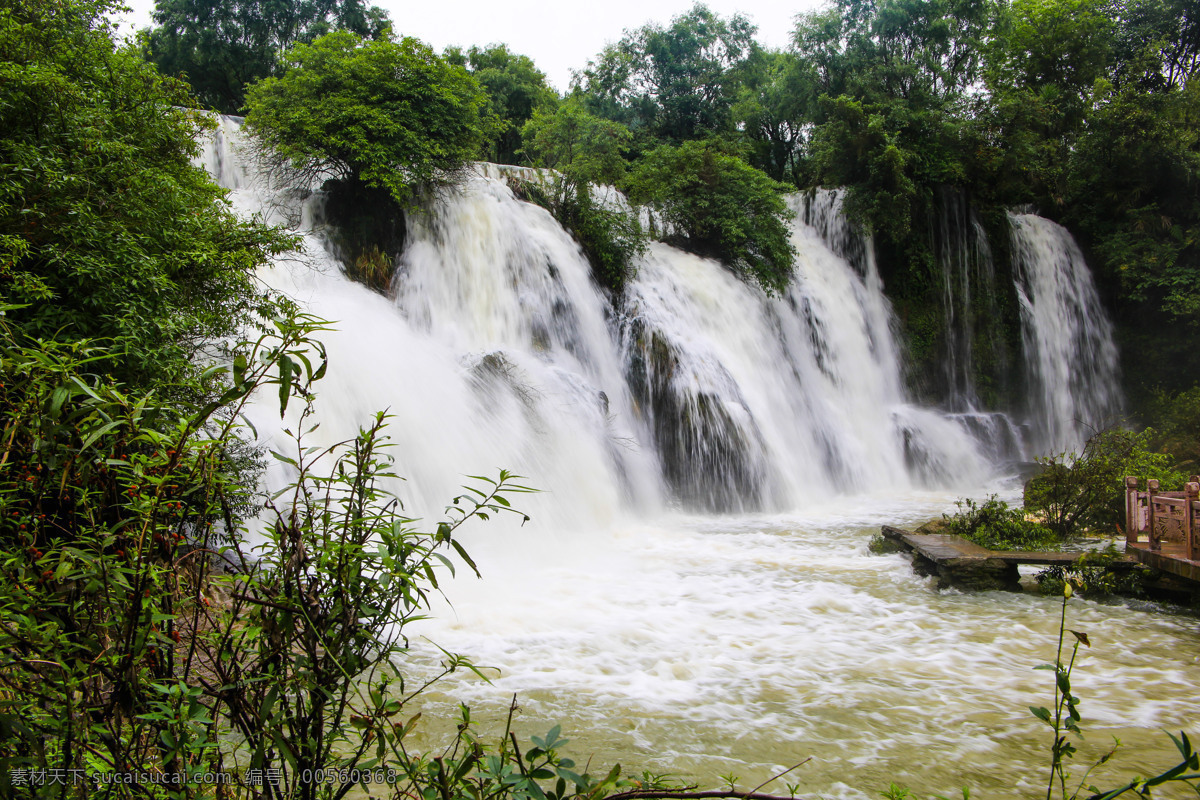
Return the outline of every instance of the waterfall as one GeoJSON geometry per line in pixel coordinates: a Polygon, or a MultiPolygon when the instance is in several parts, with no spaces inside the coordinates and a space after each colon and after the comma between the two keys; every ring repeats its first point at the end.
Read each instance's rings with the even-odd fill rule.
{"type": "Polygon", "coordinates": [[[1113,422],[1123,403],[1118,381],[1118,354],[1111,324],[1101,304],[1090,270],[1069,231],[1054,222],[1032,214],[1010,214],[1016,286],[1020,309],[1029,404],[1028,415],[1039,452],[1077,451],[1093,432],[1113,422]]]}
{"type": "Polygon", "coordinates": [[[1007,376],[1001,323],[996,299],[998,294],[994,262],[986,231],[963,193],[946,188],[939,196],[940,211],[934,243],[943,283],[943,311],[945,346],[944,372],[948,407],[955,412],[977,411],[984,407],[979,396],[977,373],[987,371],[996,383],[1003,384],[1007,376]]]}
{"type": "Polygon", "coordinates": [[[1019,312],[1023,355],[1024,402],[1014,409],[1006,399],[1010,370],[999,303],[1002,293],[986,231],[963,193],[947,189],[939,195],[940,214],[931,236],[942,278],[944,406],[980,441],[989,458],[1001,460],[1024,459],[1037,454],[1079,449],[1091,432],[1112,422],[1122,406],[1117,377],[1117,353],[1111,325],[1101,305],[1089,270],[1072,236],[1061,226],[1033,214],[1008,214],[1013,260],[1013,290],[1019,312]],[[981,397],[980,383],[994,390],[992,398],[981,397]]]}
{"type": "Polygon", "coordinates": [[[797,218],[792,239],[798,255],[794,282],[780,297],[769,299],[714,262],[656,244],[628,291],[624,337],[631,383],[663,462],[664,476],[677,495],[692,505],[716,511],[792,507],[829,493],[983,480],[987,469],[971,436],[951,419],[906,403],[890,305],[885,298],[870,245],[851,236],[836,192],[820,192],[809,202],[793,198],[797,218]],[[839,241],[844,252],[857,252],[858,269],[826,244],[826,236],[839,241]]]}
{"type": "Polygon", "coordinates": [[[978,441],[990,460],[997,462],[1024,461],[1030,456],[1025,430],[1003,406],[1009,392],[1009,362],[998,299],[1003,290],[997,280],[993,255],[986,230],[963,192],[944,186],[938,196],[939,213],[930,235],[940,272],[942,288],[942,398],[947,411],[978,441]],[[986,389],[981,398],[981,383],[986,389]]]}
{"type": "MultiPolygon", "coordinates": [[[[884,294],[871,242],[847,227],[837,191],[795,200],[796,281],[780,297],[768,298],[712,261],[654,244],[624,296],[611,300],[593,286],[579,248],[545,211],[516,199],[491,166],[407,220],[405,248],[388,298],[347,280],[328,248],[319,188],[274,191],[239,150],[238,121],[224,117],[199,160],[227,187],[237,212],[297,226],[304,249],[261,270],[262,280],[334,324],[325,335],[330,373],[318,384],[312,445],[342,440],[384,407],[394,416],[389,432],[408,516],[438,516],[466,475],[513,468],[544,492],[518,500],[534,518],[525,537],[491,524],[460,532],[484,574],[444,581],[429,618],[406,625],[409,648],[396,668],[414,686],[439,673],[446,652],[462,653],[487,671],[489,683],[460,668],[420,699],[423,723],[413,747],[437,741],[465,703],[483,728],[505,719],[515,694],[522,704],[514,732],[521,740],[561,724],[576,753],[709,784],[733,769],[754,787],[808,756],[802,791],[828,798],[861,799],[874,775],[945,794],[965,780],[999,796],[1032,796],[1041,757],[1020,736],[998,735],[1014,713],[1008,700],[1045,690],[1029,666],[1045,659],[1060,634],[1054,600],[1030,594],[931,592],[904,558],[868,556],[868,541],[882,523],[914,526],[952,508],[956,491],[978,488],[989,461],[983,441],[1008,436],[1000,415],[916,408],[905,395],[892,309],[884,294]],[[785,514],[720,517],[657,513],[675,503],[696,510],[790,509],[785,514]],[[828,500],[837,492],[871,492],[870,496],[828,500]],[[964,691],[964,675],[989,691],[964,691]]],[[[1088,697],[1098,737],[1120,736],[1139,763],[1159,757],[1157,728],[1179,729],[1200,714],[1196,693],[1172,691],[1200,656],[1185,624],[1102,604],[1075,605],[1079,628],[1107,631],[1109,644],[1090,656],[1088,697]]],[[[1020,274],[1033,337],[1069,327],[1034,315],[1064,301],[1041,287],[1041,273],[1083,268],[1030,254],[1020,274]]],[[[264,445],[285,446],[279,414],[267,399],[250,413],[264,445]]],[[[1049,222],[1015,217],[1021,236],[1049,222]]],[[[1081,357],[1065,345],[1060,356],[1069,365],[1081,357]]],[[[1071,242],[1062,232],[1050,252],[1071,242]]]]}
{"type": "MultiPolygon", "coordinates": [[[[892,312],[882,288],[870,243],[848,229],[835,191],[794,199],[793,243],[798,251],[795,281],[781,296],[769,298],[713,261],[655,243],[616,305],[594,286],[582,250],[545,210],[515,198],[497,169],[483,164],[464,184],[408,216],[408,230],[389,299],[345,279],[324,234],[320,190],[273,192],[238,149],[238,120],[223,117],[219,131],[207,144],[202,161],[229,189],[236,208],[276,221],[301,220],[305,255],[282,259],[264,273],[264,280],[317,316],[335,321],[335,331],[322,336],[330,357],[329,373],[318,387],[316,445],[347,438],[377,410],[389,409],[397,472],[408,479],[399,490],[412,513],[431,513],[456,492],[460,476],[512,469],[546,492],[532,501],[540,519],[558,525],[607,524],[622,514],[678,503],[687,508],[722,512],[790,508],[832,493],[980,484],[991,469],[975,435],[961,420],[906,402],[892,312]],[[838,252],[826,245],[827,236],[839,240],[838,252]]],[[[265,404],[254,421],[261,432],[279,429],[265,404]]]]}

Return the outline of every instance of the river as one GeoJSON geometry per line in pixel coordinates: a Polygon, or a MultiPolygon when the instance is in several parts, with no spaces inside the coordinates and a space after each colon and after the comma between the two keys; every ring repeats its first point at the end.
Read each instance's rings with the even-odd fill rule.
{"type": "MultiPolygon", "coordinates": [[[[485,577],[455,580],[432,620],[417,629],[440,646],[496,668],[490,683],[456,673],[444,684],[429,716],[450,716],[456,702],[467,702],[486,729],[496,730],[512,694],[519,699],[518,728],[525,737],[561,723],[577,760],[673,774],[707,787],[722,785],[721,775],[736,774],[739,788],[750,789],[806,758],[811,761],[763,790],[786,794],[793,783],[802,797],[871,799],[895,781],[923,797],[970,788],[972,797],[1044,797],[1051,735],[1027,706],[1053,706],[1053,673],[1032,668],[1054,659],[1062,597],[1040,597],[1030,574],[1026,593],[940,591],[913,573],[907,555],[872,555],[866,546],[881,524],[914,525],[953,507],[950,494],[910,493],[901,496],[841,497],[798,514],[712,518],[670,516],[653,525],[633,525],[606,536],[497,539],[478,531],[473,542],[485,577]]],[[[1162,730],[1195,729],[1200,716],[1198,619],[1142,602],[1101,603],[1074,597],[1068,603],[1067,627],[1088,633],[1092,647],[1080,649],[1073,679],[1083,719],[1077,774],[1121,739],[1119,755],[1093,778],[1104,787],[1174,764],[1175,749],[1162,730]]],[[[437,655],[416,644],[422,669],[437,655]]]]}

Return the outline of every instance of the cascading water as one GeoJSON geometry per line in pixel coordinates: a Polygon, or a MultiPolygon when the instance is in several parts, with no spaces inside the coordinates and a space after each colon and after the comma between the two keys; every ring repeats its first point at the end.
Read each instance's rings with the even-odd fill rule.
{"type": "Polygon", "coordinates": [[[633,394],[649,422],[668,483],[687,504],[712,511],[794,507],[828,493],[920,485],[979,484],[988,470],[972,439],[950,420],[905,402],[890,311],[869,247],[847,232],[836,192],[823,192],[808,204],[796,197],[798,217],[812,221],[794,225],[793,242],[798,254],[794,283],[779,298],[769,299],[713,262],[656,244],[628,291],[624,337],[633,394]],[[827,246],[820,232],[840,238],[846,250],[857,250],[861,273],[827,246]]]}
{"type": "MultiPolygon", "coordinates": [[[[332,365],[317,412],[323,428],[345,437],[377,407],[421,425],[396,425],[405,492],[427,508],[452,487],[439,477],[500,463],[552,491],[571,514],[662,505],[665,493],[686,507],[720,511],[789,508],[829,493],[935,485],[978,486],[990,469],[970,435],[943,415],[905,403],[891,313],[867,242],[848,230],[836,192],[793,203],[806,222],[794,225],[793,242],[799,254],[794,283],[782,296],[771,300],[712,261],[654,244],[622,302],[619,317],[589,279],[589,266],[572,238],[541,208],[517,200],[493,167],[485,170],[427,210],[412,215],[395,282],[393,307],[344,280],[311,229],[307,251],[316,266],[270,279],[318,315],[339,321],[328,343],[332,365]],[[855,267],[824,244],[820,230],[859,263],[855,267]]],[[[234,189],[254,184],[226,142],[237,134],[228,119],[209,152],[213,170],[234,189]]],[[[239,193],[264,204],[262,195],[244,187],[239,193]]]]}
{"type": "Polygon", "coordinates": [[[945,188],[939,196],[940,213],[934,242],[943,279],[943,315],[946,358],[944,364],[948,408],[955,412],[977,411],[984,407],[979,398],[975,375],[981,347],[988,360],[994,364],[993,371],[1003,379],[1006,368],[996,298],[998,294],[994,262],[987,235],[974,210],[962,193],[945,188]]]}
{"type": "MultiPolygon", "coordinates": [[[[466,473],[489,474],[501,465],[521,472],[545,493],[519,499],[534,521],[525,528],[462,531],[485,577],[442,582],[449,600],[419,626],[405,628],[413,647],[401,669],[415,681],[437,671],[441,654],[419,635],[493,668],[494,684],[458,672],[428,696],[414,746],[437,741],[439,718],[451,728],[457,702],[468,702],[483,727],[504,717],[513,693],[520,693],[519,738],[561,722],[577,756],[709,782],[732,770],[752,787],[808,756],[814,760],[790,775],[805,796],[866,800],[896,780],[928,794],[950,794],[963,784],[984,795],[1033,797],[1045,757],[1025,705],[1047,703],[1052,686],[1029,668],[1053,655],[1057,601],[1032,595],[936,593],[898,556],[870,557],[865,543],[882,522],[912,526],[952,508],[953,494],[914,486],[982,481],[984,462],[958,419],[905,403],[889,309],[865,241],[847,238],[834,193],[816,195],[793,234],[800,256],[795,285],[770,301],[714,263],[655,245],[618,315],[592,286],[578,248],[543,210],[517,201],[489,169],[425,214],[412,216],[392,300],[347,281],[324,248],[319,193],[298,206],[306,192],[272,193],[232,149],[238,124],[225,118],[220,141],[208,143],[204,163],[229,187],[237,209],[279,220],[303,217],[305,255],[265,270],[265,280],[338,328],[324,336],[331,364],[317,398],[320,441],[340,440],[385,407],[409,514],[437,516],[466,473]],[[699,508],[801,508],[784,514],[694,517],[663,509],[671,496],[699,508]],[[858,251],[825,247],[821,230],[858,251]]],[[[1147,741],[1200,715],[1200,699],[1184,691],[1200,653],[1185,621],[1083,602],[1070,619],[1094,641],[1072,676],[1096,739],[1119,734],[1141,765],[1158,765],[1147,741]]],[[[280,447],[279,417],[266,402],[256,413],[257,430],[280,447]]]]}
{"type": "Polygon", "coordinates": [[[1103,308],[1091,274],[1077,245],[1065,227],[1033,214],[1010,214],[1016,283],[1020,307],[1030,408],[1028,414],[1039,452],[1077,451],[1091,434],[1113,422],[1123,403],[1118,381],[1118,355],[1111,324],[1103,308]]]}
{"type": "MultiPolygon", "coordinates": [[[[412,515],[436,515],[467,474],[493,474],[499,466],[528,477],[543,493],[528,504],[546,524],[605,525],[617,514],[659,505],[661,495],[654,453],[638,446],[630,400],[606,318],[606,301],[590,282],[589,268],[574,240],[542,209],[517,200],[497,177],[476,176],[427,213],[410,213],[405,250],[399,266],[396,297],[390,301],[347,280],[326,248],[321,226],[320,193],[308,198],[298,214],[296,193],[271,194],[261,178],[251,179],[231,140],[236,140],[236,122],[227,118],[205,158],[219,176],[238,180],[234,199],[247,211],[266,209],[278,219],[305,218],[304,255],[298,260],[283,259],[263,277],[270,286],[296,299],[308,312],[335,322],[333,332],[321,335],[329,356],[329,373],[318,386],[313,444],[329,444],[348,438],[378,410],[387,409],[396,421],[388,430],[402,486],[394,487],[412,515]]],[[[281,428],[266,405],[255,413],[256,429],[268,434],[281,428]]],[[[289,446],[277,432],[269,443],[275,449],[289,446]]]]}
{"type": "MultiPolygon", "coordinates": [[[[942,214],[933,240],[942,271],[945,356],[943,360],[945,411],[941,418],[953,421],[973,443],[968,449],[980,453],[991,464],[1007,464],[1027,457],[1024,433],[1009,413],[988,409],[978,396],[975,377],[976,351],[980,345],[985,349],[991,371],[1002,379],[1008,370],[1001,344],[1000,322],[995,300],[995,271],[986,233],[963,195],[946,190],[941,199],[942,214]]],[[[881,292],[871,240],[853,231],[841,209],[840,191],[818,191],[810,194],[800,208],[799,218],[818,234],[830,250],[847,260],[870,285],[881,292]]],[[[880,332],[890,327],[876,315],[871,330],[880,332]]],[[[892,363],[898,365],[902,360],[891,344],[889,355],[892,363]]]]}

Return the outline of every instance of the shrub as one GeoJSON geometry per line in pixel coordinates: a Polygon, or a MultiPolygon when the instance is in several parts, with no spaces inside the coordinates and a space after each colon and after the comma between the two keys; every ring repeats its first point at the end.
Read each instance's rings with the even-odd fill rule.
{"type": "Polygon", "coordinates": [[[957,512],[953,515],[942,515],[947,524],[946,533],[957,535],[993,550],[1041,550],[1055,547],[1058,543],[1051,531],[1043,525],[1027,520],[1021,510],[1009,508],[1007,503],[991,495],[982,504],[968,498],[956,501],[957,512]]]}
{"type": "MultiPolygon", "coordinates": [[[[222,764],[214,727],[225,689],[193,655],[217,608],[211,608],[205,593],[212,564],[207,555],[237,535],[238,511],[253,490],[235,461],[234,421],[253,388],[277,383],[285,398],[301,391],[313,372],[298,345],[317,325],[293,317],[233,360],[233,380],[218,399],[191,413],[161,403],[150,391],[126,388],[96,371],[107,353],[86,342],[19,347],[6,328],[0,328],[0,433],[6,446],[0,464],[0,648],[4,656],[0,672],[0,757],[13,768],[131,772],[148,769],[181,776],[222,764]]],[[[229,369],[215,368],[204,377],[210,381],[229,369]]]]}
{"type": "Polygon", "coordinates": [[[748,164],[716,140],[686,142],[679,146],[661,145],[646,155],[625,182],[631,202],[648,204],[666,222],[665,241],[719,260],[734,271],[756,282],[769,293],[782,291],[791,280],[795,254],[787,222],[792,216],[781,195],[789,189],[748,164]]]}
{"type": "Polygon", "coordinates": [[[194,110],[195,102],[182,82],[164,78],[128,48],[117,47],[103,15],[117,6],[109,0],[33,0],[4,6],[0,14],[0,264],[0,303],[11,304],[6,316],[17,339],[68,342],[86,339],[104,343],[105,364],[93,364],[128,387],[153,385],[177,400],[187,375],[196,373],[194,357],[214,339],[238,335],[239,323],[263,302],[254,280],[254,269],[290,245],[291,239],[261,225],[238,220],[221,200],[222,192],[192,160],[199,152],[196,136],[212,122],[194,110]]]}
{"type": "MultiPolygon", "coordinates": [[[[435,761],[405,753],[402,740],[415,723],[399,724],[399,715],[422,687],[406,686],[396,658],[404,652],[403,626],[422,611],[451,555],[475,568],[454,534],[467,520],[513,511],[505,495],[526,490],[507,473],[466,488],[433,530],[420,531],[379,484],[388,474],[381,414],[352,441],[321,450],[297,441],[294,455],[274,454],[294,472],[292,485],[267,503],[266,545],[252,551],[234,509],[252,489],[230,461],[241,411],[253,390],[277,387],[282,414],[290,400],[310,401],[310,384],[324,373],[323,352],[309,337],[323,325],[296,315],[276,319],[274,329],[210,374],[228,381],[226,392],[196,413],[178,412],[89,371],[103,353],[86,344],[21,348],[0,328],[0,434],[6,444],[0,474],[0,758],[9,769],[88,776],[70,795],[80,796],[100,772],[161,774],[166,798],[204,797],[210,789],[189,776],[224,772],[255,797],[252,774],[272,774],[281,797],[338,797],[377,768],[411,783],[414,796],[425,796],[440,775],[435,761]],[[310,780],[317,769],[345,775],[336,784],[310,780]]],[[[454,783],[478,778],[505,792],[479,760],[483,749],[471,748],[454,783]]],[[[557,742],[524,756],[535,769],[569,770],[571,763],[552,752],[557,742]]],[[[112,797],[146,797],[144,786],[113,784],[112,797]]],[[[30,797],[67,796],[67,784],[31,788],[30,797]]],[[[501,756],[507,774],[521,774],[521,757],[501,756]]],[[[606,783],[579,776],[580,792],[616,782],[615,772],[606,783]]],[[[449,656],[445,670],[470,667],[463,659],[449,656]]]]}
{"type": "Polygon", "coordinates": [[[607,205],[597,200],[587,186],[568,186],[566,178],[560,176],[541,181],[510,179],[509,183],[518,197],[546,208],[564,228],[570,232],[582,248],[591,268],[593,277],[599,285],[619,294],[636,273],[636,261],[646,250],[646,236],[635,214],[620,207],[607,205]]]}
{"type": "Polygon", "coordinates": [[[1181,487],[1186,477],[1171,469],[1172,457],[1151,451],[1148,446],[1154,431],[1135,432],[1120,428],[1111,428],[1096,433],[1087,441],[1079,454],[1065,453],[1037,459],[1042,471],[1027,482],[1024,493],[1025,510],[1038,516],[1057,538],[1066,539],[1090,531],[1109,533],[1122,531],[1124,508],[1124,477],[1128,475],[1160,479],[1163,490],[1181,487]]]}

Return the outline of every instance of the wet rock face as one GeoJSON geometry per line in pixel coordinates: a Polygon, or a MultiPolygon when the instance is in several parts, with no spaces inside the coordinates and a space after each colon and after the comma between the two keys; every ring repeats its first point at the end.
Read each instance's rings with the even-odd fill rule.
{"type": "Polygon", "coordinates": [[[330,239],[348,277],[384,295],[388,294],[397,259],[403,248],[405,237],[405,213],[386,190],[349,179],[334,179],[326,182],[322,189],[326,194],[325,217],[331,228],[330,239]]]}
{"type": "Polygon", "coordinates": [[[953,587],[965,591],[990,591],[995,590],[1020,591],[1019,574],[1016,564],[1007,564],[1003,559],[960,559],[941,563],[938,568],[939,588],[953,587]]]}
{"type": "Polygon", "coordinates": [[[748,433],[731,412],[729,401],[702,389],[691,378],[677,350],[660,332],[652,330],[641,320],[634,320],[629,327],[627,374],[637,411],[648,422],[662,467],[663,475],[674,496],[688,508],[714,512],[736,512],[757,510],[762,507],[764,478],[751,453],[760,448],[755,428],[748,433]]]}

